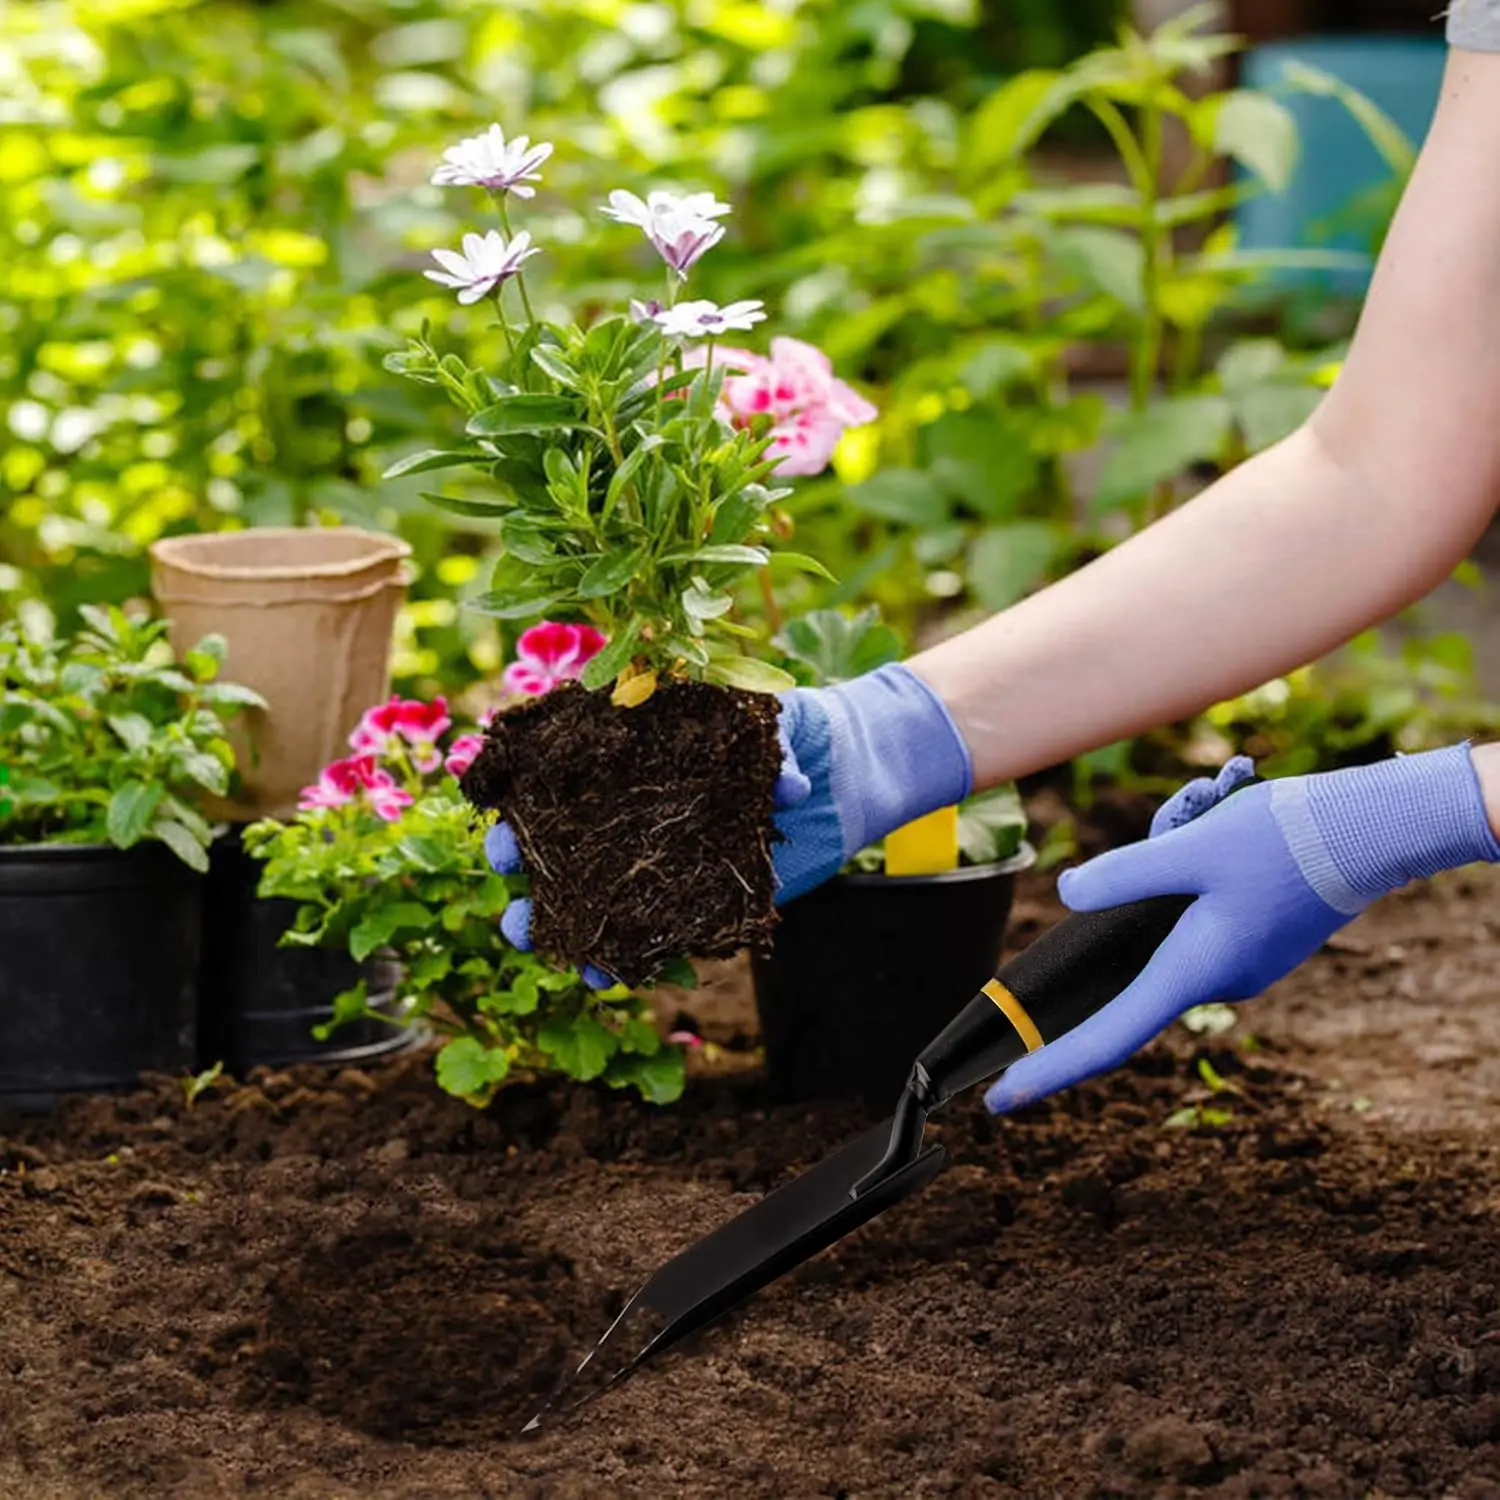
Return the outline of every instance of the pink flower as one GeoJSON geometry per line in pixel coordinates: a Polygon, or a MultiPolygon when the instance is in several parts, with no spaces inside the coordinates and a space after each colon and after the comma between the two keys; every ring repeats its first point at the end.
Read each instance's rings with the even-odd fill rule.
{"type": "Polygon", "coordinates": [[[692,1032],[680,1029],[669,1034],[667,1038],[669,1043],[686,1046],[690,1048],[702,1047],[704,1045],[701,1037],[692,1032]]]}
{"type": "Polygon", "coordinates": [[[592,626],[550,621],[544,621],[523,632],[517,643],[515,661],[505,669],[501,680],[508,691],[528,696],[540,696],[562,682],[578,679],[585,665],[607,644],[604,635],[592,626]]]}
{"type": "Polygon", "coordinates": [[[358,754],[381,755],[387,753],[398,739],[411,746],[413,763],[423,772],[432,771],[442,764],[442,755],[435,742],[451,725],[446,699],[440,696],[428,704],[417,700],[403,700],[394,694],[390,700],[367,711],[350,737],[349,744],[358,754]]]}
{"type": "Polygon", "coordinates": [[[404,808],[412,804],[412,795],[400,787],[389,773],[379,767],[374,754],[361,754],[332,763],[323,769],[316,784],[303,789],[298,805],[300,812],[345,806],[363,796],[376,815],[389,822],[396,821],[404,808]]]}
{"type": "MultiPolygon", "coordinates": [[[[813,346],[790,337],[773,338],[769,357],[734,348],[719,350],[715,355],[715,366],[728,368],[719,409],[720,417],[737,427],[746,427],[759,416],[772,418],[770,454],[780,458],[776,472],[787,477],[819,474],[826,468],[845,429],[875,421],[878,410],[833,374],[830,358],[813,346]]],[[[706,353],[694,350],[687,363],[701,363],[706,353]]]]}
{"type": "Polygon", "coordinates": [[[482,748],[484,741],[482,734],[470,733],[456,738],[450,746],[445,763],[446,770],[454,777],[461,777],[468,769],[482,748]]]}

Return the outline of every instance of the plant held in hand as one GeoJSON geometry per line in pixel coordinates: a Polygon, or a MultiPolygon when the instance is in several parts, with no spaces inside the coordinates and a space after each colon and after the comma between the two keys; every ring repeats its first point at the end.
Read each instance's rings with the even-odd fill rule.
{"type": "Polygon", "coordinates": [[[433,277],[468,304],[492,295],[509,351],[499,370],[478,370],[422,338],[388,360],[388,368],[443,389],[466,417],[466,447],[415,454],[392,467],[391,476],[472,464],[488,472],[494,489],[477,497],[429,496],[436,504],[497,521],[503,554],[479,608],[513,622],[558,615],[593,633],[561,671],[535,670],[528,656],[559,660],[557,645],[526,646],[506,682],[529,699],[496,715],[462,785],[477,808],[502,812],[533,875],[536,945],[579,965],[591,959],[628,984],[646,982],[683,952],[709,957],[767,943],[774,920],[770,838],[781,755],[776,697],[793,679],[745,649],[755,632],[734,617],[740,590],[775,567],[824,574],[815,559],[771,547],[775,473],[817,473],[844,429],[875,417],[811,347],[777,339],[771,358],[716,348],[720,334],[751,330],[767,316],[759,301],[677,300],[696,263],[723,238],[730,206],[708,193],[611,193],[603,215],[640,231],[667,267],[663,297],[583,326],[560,326],[535,317],[522,263],[542,249],[511,228],[506,195],[524,157],[531,182],[548,148],[506,144],[498,131],[449,151],[442,181],[485,186],[499,211],[500,229],[465,237],[463,254],[439,250],[433,277]]]}
{"type": "Polygon", "coordinates": [[[125,850],[145,841],[160,841],[194,870],[206,871],[213,828],[197,807],[201,794],[226,795],[235,769],[235,755],[225,733],[226,722],[244,708],[267,706],[252,689],[216,680],[225,656],[224,640],[210,636],[176,662],[167,643],[165,621],[137,621],[117,608],[84,607],[85,626],[75,637],[55,643],[31,640],[15,625],[0,626],[0,761],[8,780],[0,806],[0,843],[112,844],[125,850]]]}
{"type": "MultiPolygon", "coordinates": [[[[360,962],[381,951],[399,961],[399,1012],[407,1023],[422,1022],[447,1038],[436,1060],[441,1087],[477,1105],[484,1105],[503,1081],[515,1073],[552,1073],[634,1089],[652,1102],[670,1103],[684,1085],[682,1049],[661,1039],[643,1000],[617,987],[594,989],[575,970],[559,968],[506,942],[501,921],[523,882],[493,874],[472,831],[472,811],[456,782],[479,749],[478,733],[454,733],[446,703],[394,699],[367,712],[350,739],[351,756],[329,765],[306,791],[295,822],[259,822],[245,831],[245,847],[265,864],[259,893],[299,903],[288,943],[343,948],[360,962]]],[[[390,1019],[369,1007],[365,981],[338,996],[329,1029],[366,1017],[390,1019]]]]}

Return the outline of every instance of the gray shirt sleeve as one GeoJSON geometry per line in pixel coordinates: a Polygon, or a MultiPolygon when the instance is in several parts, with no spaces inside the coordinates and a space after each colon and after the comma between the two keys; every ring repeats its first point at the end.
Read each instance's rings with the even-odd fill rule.
{"type": "Polygon", "coordinates": [[[1474,51],[1500,51],[1500,0],[1452,0],[1447,15],[1446,35],[1449,45],[1456,48],[1474,51]]]}

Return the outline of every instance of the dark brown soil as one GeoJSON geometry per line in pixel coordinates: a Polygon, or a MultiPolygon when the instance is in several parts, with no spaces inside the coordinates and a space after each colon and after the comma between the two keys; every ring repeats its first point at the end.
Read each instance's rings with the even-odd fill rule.
{"type": "Polygon", "coordinates": [[[501,714],[490,724],[483,749],[463,779],[464,794],[483,812],[499,812],[514,829],[532,878],[533,939],[539,950],[577,966],[590,961],[628,984],[644,984],[681,956],[720,958],[748,948],[765,949],[773,929],[772,798],[781,763],[775,698],[696,683],[664,683],[638,708],[616,708],[607,693],[587,693],[572,684],[501,714]]]}
{"type": "MultiPolygon", "coordinates": [[[[78,1100],[57,1120],[0,1122],[0,1495],[55,1500],[125,1497],[691,1497],[1234,1497],[1500,1497],[1500,871],[1385,902],[1288,983],[1246,1008],[1233,1035],[1194,1039],[1183,1028],[1114,1077],[1001,1123],[970,1101],[940,1117],[954,1163],[929,1189],[593,1407],[573,1424],[521,1442],[516,1431],[634,1288],[662,1260],[861,1127],[852,1106],[769,1108],[755,1075],[697,1081],[681,1106],[661,1111],[606,1093],[513,1087],[484,1115],[438,1096],[419,1057],[375,1074],[273,1076],[254,1086],[217,1085],[189,1108],[170,1079],[122,1100],[78,1100]],[[1207,1098],[1195,1067],[1203,1055],[1234,1085],[1227,1126],[1171,1129],[1172,1113],[1207,1098]]],[[[1029,881],[1016,908],[1023,939],[1056,915],[1047,885],[1029,881]]]]}

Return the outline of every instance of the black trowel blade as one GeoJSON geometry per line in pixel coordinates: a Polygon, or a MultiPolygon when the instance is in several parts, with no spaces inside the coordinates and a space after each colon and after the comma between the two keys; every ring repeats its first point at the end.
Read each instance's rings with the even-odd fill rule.
{"type": "Polygon", "coordinates": [[[566,1392],[576,1391],[580,1378],[590,1372],[589,1390],[564,1410],[577,1409],[644,1363],[889,1208],[919,1192],[946,1163],[945,1149],[935,1146],[854,1197],[853,1189],[879,1165],[891,1138],[890,1120],[863,1134],[673,1258],[636,1293],[604,1337],[543,1411],[524,1430],[533,1432],[566,1392]]]}

